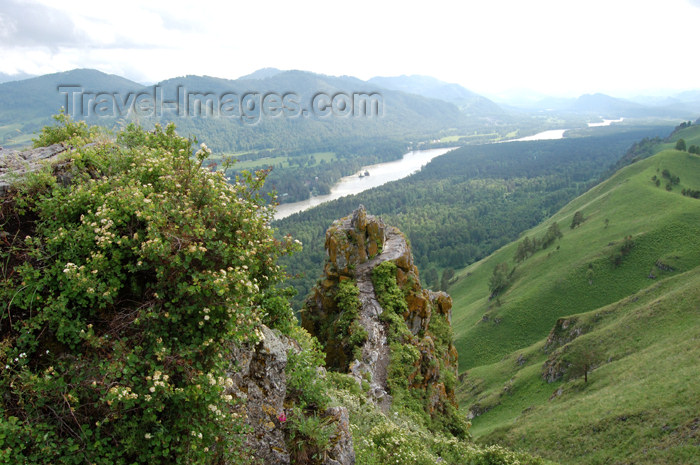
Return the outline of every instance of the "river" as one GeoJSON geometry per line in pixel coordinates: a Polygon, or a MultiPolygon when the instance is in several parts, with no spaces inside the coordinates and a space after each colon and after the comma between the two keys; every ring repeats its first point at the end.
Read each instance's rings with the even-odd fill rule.
{"type": "Polygon", "coordinates": [[[594,123],[588,123],[588,127],[601,127],[608,126],[614,123],[622,122],[625,119],[622,117],[620,118],[615,120],[605,119],[604,118],[602,122],[594,123]]]}
{"type": "MultiPolygon", "coordinates": [[[[274,218],[278,220],[319,205],[348,195],[353,195],[389,182],[404,178],[414,173],[433,159],[456,148],[446,148],[412,151],[405,154],[399,160],[367,166],[351,176],[344,177],[332,187],[330,194],[312,197],[304,201],[282,204],[278,206],[274,218]],[[369,176],[360,177],[364,172],[369,172],[369,176]]],[[[502,142],[530,141],[562,139],[567,129],[559,129],[545,131],[529,136],[502,142]]]]}
{"type": "Polygon", "coordinates": [[[503,141],[501,142],[535,141],[548,140],[553,140],[562,139],[565,132],[569,129],[557,129],[555,130],[549,130],[538,133],[533,135],[520,138],[503,141]]]}
{"type": "Polygon", "coordinates": [[[329,201],[349,195],[353,195],[389,182],[401,179],[412,174],[428,163],[434,158],[446,153],[454,148],[446,148],[412,151],[405,154],[398,160],[363,167],[360,171],[350,176],[344,177],[332,187],[330,194],[326,195],[315,196],[303,201],[278,205],[275,216],[276,221],[296,213],[303,211],[329,201]],[[360,177],[364,172],[369,172],[369,176],[360,177]]]}

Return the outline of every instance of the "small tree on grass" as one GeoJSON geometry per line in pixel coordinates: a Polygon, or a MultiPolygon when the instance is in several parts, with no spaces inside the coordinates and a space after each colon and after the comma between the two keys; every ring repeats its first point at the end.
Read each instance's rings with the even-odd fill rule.
{"type": "Polygon", "coordinates": [[[491,277],[489,280],[489,289],[491,293],[491,298],[501,293],[510,283],[510,279],[508,267],[507,263],[499,263],[494,269],[491,277]]]}
{"type": "Polygon", "coordinates": [[[514,261],[519,264],[528,258],[535,252],[537,248],[536,239],[532,240],[526,236],[518,245],[516,252],[514,255],[514,261]]]}
{"type": "Polygon", "coordinates": [[[524,261],[527,257],[528,255],[526,249],[524,242],[524,241],[519,243],[515,253],[514,256],[514,260],[516,263],[520,263],[524,261]]]}
{"type": "Polygon", "coordinates": [[[675,146],[675,149],[681,151],[686,151],[686,144],[685,140],[681,138],[681,139],[678,140],[675,146]]]}
{"type": "Polygon", "coordinates": [[[454,277],[455,273],[454,269],[450,268],[446,268],[445,270],[444,268],[442,275],[440,288],[442,291],[446,291],[454,277]]]}
{"type": "Polygon", "coordinates": [[[583,376],[586,383],[588,379],[588,374],[600,360],[601,356],[598,350],[589,343],[577,352],[573,354],[571,361],[571,365],[569,369],[569,378],[577,378],[583,376]]]}
{"type": "Polygon", "coordinates": [[[563,237],[563,233],[561,231],[557,222],[553,222],[549,227],[542,240],[542,248],[544,249],[551,245],[555,241],[563,237]]]}
{"type": "Polygon", "coordinates": [[[570,228],[573,229],[585,221],[582,211],[576,211],[574,215],[571,223],[570,228]]]}

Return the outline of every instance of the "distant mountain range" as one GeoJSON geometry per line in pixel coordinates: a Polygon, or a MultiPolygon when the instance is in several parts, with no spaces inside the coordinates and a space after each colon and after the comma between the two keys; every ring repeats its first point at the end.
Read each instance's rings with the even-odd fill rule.
{"type": "Polygon", "coordinates": [[[577,98],[544,97],[535,101],[523,102],[514,107],[504,105],[507,110],[533,112],[533,111],[598,116],[610,118],[627,117],[645,117],[696,118],[700,113],[700,91],[686,91],[673,96],[660,97],[656,96],[639,96],[632,99],[622,99],[599,93],[582,95],[577,98]]]}
{"type": "MultiPolygon", "coordinates": [[[[196,110],[206,109],[207,105],[221,107],[221,96],[233,93],[240,99],[233,105],[239,116],[221,118],[183,117],[182,104],[175,110],[167,108],[156,116],[121,112],[111,117],[97,118],[79,113],[94,124],[113,125],[122,120],[137,120],[144,124],[174,120],[182,132],[198,136],[216,150],[233,152],[274,149],[307,151],[312,149],[325,150],[345,141],[355,144],[376,140],[388,140],[404,143],[441,137],[447,130],[469,132],[497,123],[521,121],[533,114],[550,113],[598,118],[666,117],[693,120],[700,116],[700,91],[688,91],[669,98],[637,98],[633,101],[602,94],[586,94],[574,99],[548,98],[514,107],[498,104],[457,84],[448,83],[429,76],[374,77],[366,81],[350,76],[329,76],[305,71],[264,68],[234,80],[194,75],[173,78],[148,86],[117,76],[90,69],[80,69],[0,83],[0,145],[20,145],[28,143],[32,134],[51,121],[50,116],[57,113],[61,107],[73,105],[67,98],[73,89],[100,95],[109,100],[106,114],[118,104],[132,109],[138,93],[145,94],[141,102],[158,93],[162,99],[172,103],[184,92],[194,96],[196,110]],[[375,118],[347,117],[351,112],[333,109],[335,117],[329,119],[330,110],[323,115],[307,111],[318,93],[326,94],[326,105],[334,102],[333,97],[340,95],[338,102],[350,103],[356,95],[380,97],[381,115],[375,118]],[[243,104],[251,105],[254,113],[266,108],[261,100],[242,100],[247,94],[258,94],[259,99],[271,93],[282,96],[292,93],[298,96],[292,117],[257,118],[255,114],[245,113],[243,104]]],[[[0,74],[0,80],[21,77],[0,74]]],[[[91,109],[99,108],[93,100],[91,109]]]]}
{"type": "MultiPolygon", "coordinates": [[[[175,102],[185,91],[190,99],[199,100],[200,110],[210,104],[222,108],[224,95],[235,95],[237,99],[228,110],[246,114],[239,117],[182,117],[184,104],[173,110],[172,105],[154,119],[153,114],[137,117],[119,111],[114,117],[92,118],[91,123],[111,125],[122,119],[137,119],[143,123],[174,119],[183,132],[197,135],[216,149],[229,151],[256,150],[270,148],[296,149],[317,147],[320,151],[327,142],[368,140],[379,138],[401,141],[422,140],[435,137],[447,128],[468,128],[483,124],[475,113],[468,117],[451,102],[393,90],[349,76],[335,77],[301,71],[283,71],[267,68],[235,80],[201,76],[187,76],[168,79],[148,87],[125,78],[90,69],[79,69],[0,84],[0,145],[19,134],[37,131],[63,106],[72,106],[69,96],[78,98],[86,93],[99,94],[106,100],[107,115],[119,105],[133,105],[137,93],[144,93],[144,101],[158,93],[163,101],[175,102]],[[352,101],[359,95],[361,99],[375,98],[378,103],[364,102],[379,112],[373,117],[352,117],[342,104],[351,104],[353,112],[363,102],[352,101]],[[279,117],[283,112],[271,110],[272,117],[255,117],[271,107],[263,105],[262,98],[271,93],[279,95],[272,103],[292,112],[292,117],[279,117]],[[280,100],[286,94],[294,94],[296,99],[289,108],[280,100]],[[318,111],[310,111],[319,93],[324,93],[318,111]],[[256,94],[247,100],[243,97],[256,94]]],[[[101,106],[84,102],[95,113],[101,106]]],[[[91,117],[79,111],[78,117],[91,117]]]]}
{"type": "Polygon", "coordinates": [[[492,101],[457,84],[448,83],[429,76],[414,75],[410,76],[403,75],[395,77],[375,77],[368,80],[369,83],[373,83],[385,88],[396,90],[442,100],[455,104],[467,115],[485,116],[504,115],[504,110],[492,101]]]}
{"type": "Polygon", "coordinates": [[[66,94],[59,93],[59,86],[81,86],[87,91],[105,91],[121,93],[134,92],[143,89],[143,85],[115,75],[106,74],[99,71],[87,69],[76,69],[71,71],[49,74],[0,84],[0,125],[14,123],[19,123],[38,118],[43,118],[59,112],[61,106],[66,106],[66,94]]]}

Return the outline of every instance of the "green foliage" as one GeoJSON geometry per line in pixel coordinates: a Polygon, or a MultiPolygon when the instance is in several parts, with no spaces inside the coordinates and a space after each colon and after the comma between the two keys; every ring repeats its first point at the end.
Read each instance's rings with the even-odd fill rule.
{"type": "Polygon", "coordinates": [[[562,238],[563,234],[561,231],[557,222],[553,222],[548,228],[544,236],[541,241],[541,245],[542,249],[545,249],[554,243],[558,239],[562,238]]]}
{"type": "Polygon", "coordinates": [[[326,457],[326,454],[331,445],[331,440],[336,431],[336,429],[329,418],[323,418],[316,414],[305,414],[300,408],[294,408],[285,425],[288,431],[287,440],[288,448],[291,457],[292,463],[314,465],[323,463],[326,457]]]}
{"type": "Polygon", "coordinates": [[[301,346],[301,351],[289,350],[288,359],[285,371],[287,382],[287,398],[292,399],[298,407],[302,409],[323,410],[327,406],[328,398],[326,393],[327,385],[324,379],[320,377],[318,371],[325,363],[325,356],[318,341],[302,328],[296,327],[292,335],[301,346]]]}
{"type": "Polygon", "coordinates": [[[588,383],[588,374],[597,364],[601,362],[602,357],[595,344],[592,342],[582,347],[578,347],[576,351],[568,355],[568,360],[571,364],[568,370],[569,379],[570,378],[584,377],[584,382],[588,383]]]}
{"type": "Polygon", "coordinates": [[[447,290],[455,274],[455,270],[452,268],[447,268],[443,270],[441,279],[440,284],[440,290],[444,291],[448,291],[447,290]]]}
{"type": "MultiPolygon", "coordinates": [[[[452,343],[452,333],[450,325],[445,316],[432,312],[430,323],[424,339],[411,335],[403,316],[409,310],[404,293],[399,287],[396,280],[397,267],[392,261],[386,261],[375,267],[372,272],[372,279],[377,297],[383,309],[380,319],[388,325],[387,339],[390,345],[391,358],[387,375],[387,384],[393,397],[393,408],[409,411],[423,424],[433,431],[448,432],[460,438],[467,438],[469,426],[461,413],[445,399],[441,407],[445,411],[430,413],[428,406],[438,383],[443,383],[448,393],[455,385],[454,367],[445,363],[449,358],[448,350],[452,343]],[[422,386],[422,374],[428,369],[437,369],[438,373],[426,386],[422,386]],[[422,353],[426,346],[421,345],[429,340],[430,349],[422,353]]],[[[434,398],[439,398],[437,391],[434,398]]]]}
{"type": "MultiPolygon", "coordinates": [[[[324,417],[324,412],[328,406],[330,399],[328,393],[331,386],[339,386],[343,380],[337,373],[326,372],[321,368],[324,364],[325,355],[317,339],[312,336],[303,328],[295,325],[289,335],[300,345],[299,349],[293,349],[288,352],[285,370],[287,389],[285,400],[285,409],[289,414],[284,422],[285,440],[293,463],[304,464],[321,464],[331,446],[330,440],[337,430],[329,417],[324,417]]],[[[343,388],[357,390],[357,384],[353,382],[353,386],[347,383],[342,384],[343,388]]]]}
{"type": "Polygon", "coordinates": [[[521,263],[535,253],[539,247],[540,241],[536,238],[531,239],[527,236],[519,243],[514,256],[514,260],[517,264],[521,263]]]}
{"type": "Polygon", "coordinates": [[[423,274],[423,278],[425,283],[425,287],[434,289],[439,287],[439,281],[438,274],[437,270],[433,267],[431,267],[423,274]]]}
{"type": "Polygon", "coordinates": [[[510,282],[509,275],[510,275],[507,263],[503,262],[496,265],[491,276],[489,280],[489,290],[491,294],[491,298],[503,292],[510,282]]]}
{"type": "Polygon", "coordinates": [[[581,211],[577,211],[574,215],[571,222],[570,229],[574,229],[585,221],[585,219],[582,212],[581,211]]]}
{"type": "Polygon", "coordinates": [[[409,382],[409,378],[415,370],[414,366],[420,359],[420,352],[416,347],[410,344],[404,344],[397,342],[390,343],[391,361],[388,371],[387,382],[395,398],[408,395],[409,382]]]}
{"type": "Polygon", "coordinates": [[[351,324],[358,318],[360,306],[359,295],[359,290],[353,280],[346,280],[339,283],[337,293],[335,297],[337,307],[341,312],[337,322],[336,329],[342,334],[347,333],[351,324]]]}
{"type": "Polygon", "coordinates": [[[190,141],[176,135],[174,125],[148,132],[131,125],[118,139],[125,143],[76,144],[76,137],[86,141],[94,132],[60,114],[58,130],[46,129],[36,143],[52,143],[69,137],[71,164],[60,173],[72,181],[66,187],[44,172],[33,176],[2,204],[2,227],[12,241],[3,241],[0,301],[6,303],[2,313],[0,356],[4,369],[0,375],[0,449],[3,463],[238,463],[247,459],[242,445],[243,421],[231,412],[236,401],[225,391],[232,384],[226,374],[231,362],[226,356],[231,345],[259,339],[255,329],[262,320],[288,328],[292,310],[283,303],[284,292],[276,287],[284,275],[275,262],[278,255],[299,248],[292,240],[276,241],[268,225],[272,214],[258,193],[265,176],[244,175],[231,184],[221,174],[199,169],[209,151],[203,144],[193,161],[190,141]]]}
{"type": "Polygon", "coordinates": [[[635,244],[633,239],[631,235],[627,235],[623,240],[622,244],[616,249],[611,252],[610,256],[610,260],[614,267],[619,267],[622,263],[624,259],[631,251],[635,244]]]}
{"type": "MultiPolygon", "coordinates": [[[[670,173],[669,169],[664,169],[662,172],[663,179],[664,178],[668,180],[668,182],[667,186],[671,186],[678,185],[680,182],[680,178],[670,173]]],[[[669,190],[671,189],[666,189],[669,190]]]]}
{"type": "Polygon", "coordinates": [[[33,147],[44,147],[59,143],[63,143],[73,146],[81,146],[91,141],[101,131],[96,127],[89,127],[85,121],[73,121],[71,117],[65,113],[65,111],[62,107],[60,113],[53,116],[56,125],[43,127],[39,136],[33,140],[33,147]]]}
{"type": "Polygon", "coordinates": [[[428,430],[412,410],[396,409],[387,416],[362,395],[338,389],[333,394],[335,401],[349,408],[351,428],[357,464],[368,465],[383,465],[397,463],[407,465],[432,465],[438,463],[449,465],[479,464],[484,465],[513,465],[520,464],[545,465],[542,459],[524,453],[514,452],[499,446],[479,446],[470,441],[428,430]]]}
{"type": "Polygon", "coordinates": [[[432,312],[429,324],[428,329],[435,343],[436,354],[439,358],[443,358],[447,355],[446,352],[448,347],[453,341],[453,334],[452,327],[447,318],[448,317],[437,312],[432,312]]]}
{"type": "Polygon", "coordinates": [[[675,148],[677,150],[682,151],[686,151],[686,143],[684,139],[680,138],[676,143],[675,148]]]}
{"type": "MultiPolygon", "coordinates": [[[[367,331],[363,328],[357,320],[354,320],[349,329],[349,344],[354,350],[361,347],[367,339],[368,335],[367,331]]],[[[353,358],[362,358],[356,356],[353,358]]]]}
{"type": "Polygon", "coordinates": [[[682,190],[682,195],[697,199],[700,199],[700,190],[696,190],[687,188],[682,190]]]}
{"type": "Polygon", "coordinates": [[[324,312],[315,313],[311,312],[304,315],[308,323],[313,325],[313,332],[323,346],[326,353],[326,361],[330,369],[342,371],[346,371],[349,365],[363,345],[367,337],[367,332],[359,322],[359,311],[360,307],[359,290],[354,280],[344,278],[331,292],[336,292],[333,296],[336,307],[330,315],[324,312]]]}
{"type": "Polygon", "coordinates": [[[408,309],[403,292],[399,287],[396,281],[397,266],[392,261],[386,261],[372,269],[372,280],[378,300],[384,311],[380,314],[380,319],[388,324],[388,335],[389,343],[397,342],[402,343],[410,340],[411,335],[403,319],[403,315],[408,309]]]}
{"type": "Polygon", "coordinates": [[[658,152],[660,146],[663,142],[661,138],[657,136],[652,138],[646,137],[639,141],[633,143],[631,147],[627,151],[616,163],[613,170],[608,174],[612,175],[617,170],[623,167],[649,157],[658,152]]]}

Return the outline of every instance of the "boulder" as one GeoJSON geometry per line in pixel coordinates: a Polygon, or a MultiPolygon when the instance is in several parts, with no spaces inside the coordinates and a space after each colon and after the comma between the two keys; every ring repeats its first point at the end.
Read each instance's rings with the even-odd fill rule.
{"type": "Polygon", "coordinates": [[[14,180],[23,178],[27,173],[38,170],[43,165],[57,160],[58,156],[69,149],[61,144],[55,144],[50,146],[20,151],[9,149],[0,148],[0,195],[4,195],[7,191],[14,180]]]}

